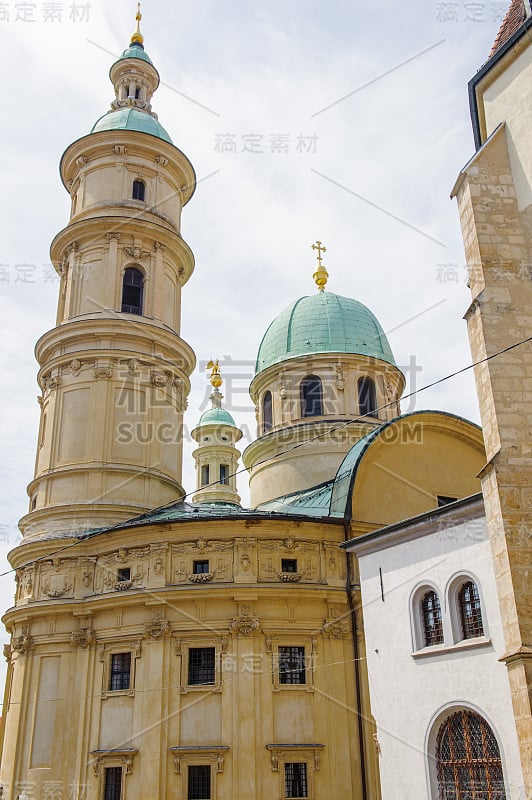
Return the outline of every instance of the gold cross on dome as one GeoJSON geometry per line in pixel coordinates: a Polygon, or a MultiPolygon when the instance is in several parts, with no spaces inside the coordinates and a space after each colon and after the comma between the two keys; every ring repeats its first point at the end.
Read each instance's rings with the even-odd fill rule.
{"type": "Polygon", "coordinates": [[[322,262],[322,253],[326,252],[327,248],[323,245],[321,241],[317,240],[316,243],[311,246],[313,250],[317,250],[318,252],[317,258],[318,260],[318,264],[321,268],[322,262]]]}

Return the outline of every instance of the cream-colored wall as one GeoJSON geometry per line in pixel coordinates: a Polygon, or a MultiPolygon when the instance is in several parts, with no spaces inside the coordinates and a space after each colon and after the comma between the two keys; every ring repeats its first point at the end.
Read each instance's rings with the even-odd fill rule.
{"type": "Polygon", "coordinates": [[[8,654],[14,675],[7,710],[1,780],[6,800],[16,800],[23,781],[40,797],[53,780],[66,791],[74,782],[88,787],[87,796],[98,797],[100,777],[95,774],[95,750],[134,748],[131,773],[124,778],[129,800],[183,794],[185,769],[178,775],[169,747],[228,746],[221,771],[216,773],[216,797],[225,800],[246,796],[266,800],[281,796],[282,769],[277,768],[266,745],[283,744],[288,760],[307,761],[316,796],[350,800],[361,793],[355,670],[349,610],[345,594],[346,562],[337,545],[343,540],[343,526],[268,520],[225,521],[218,519],[112,532],[84,542],[59,559],[46,556],[46,543],[25,544],[11,555],[18,572],[17,605],[3,618],[13,636],[8,654]],[[218,680],[215,687],[199,688],[186,686],[187,647],[203,645],[217,647],[218,680]],[[275,677],[278,645],[303,645],[308,658],[307,683],[302,686],[281,686],[275,677]],[[111,652],[117,649],[132,651],[135,675],[131,693],[107,692],[106,676],[111,652]],[[39,737],[37,708],[55,691],[55,720],[48,733],[48,753],[39,737]],[[210,559],[216,568],[208,586],[191,580],[193,558],[210,559]],[[281,558],[298,558],[298,580],[289,583],[280,576],[281,558]],[[116,583],[118,567],[131,567],[132,585],[119,590],[116,583]],[[320,750],[291,751],[287,744],[324,745],[320,750]],[[41,754],[39,766],[32,758],[38,739],[41,754]],[[42,558],[33,568],[22,565],[34,557],[42,558]]]}
{"type": "Polygon", "coordinates": [[[481,430],[470,423],[447,415],[419,413],[409,416],[391,425],[369,447],[357,472],[352,499],[352,525],[356,532],[362,533],[421,514],[438,506],[437,496],[463,498],[480,492],[481,486],[478,475],[486,461],[481,430]]]}
{"type": "Polygon", "coordinates": [[[532,160],[530,148],[530,133],[532,126],[532,44],[525,38],[525,44],[521,43],[511,53],[506,56],[501,66],[494,71],[479,88],[481,111],[484,119],[486,139],[502,122],[506,123],[507,133],[507,143],[513,180],[518,206],[521,211],[532,204],[532,160]]]}

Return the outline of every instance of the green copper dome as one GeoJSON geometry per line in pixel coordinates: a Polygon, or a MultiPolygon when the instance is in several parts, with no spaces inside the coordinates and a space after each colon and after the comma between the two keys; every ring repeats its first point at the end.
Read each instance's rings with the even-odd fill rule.
{"type": "Polygon", "coordinates": [[[118,61],[130,58],[134,58],[139,59],[145,61],[153,66],[153,63],[143,47],[136,44],[131,44],[122,54],[118,60],[118,61]]]}
{"type": "Polygon", "coordinates": [[[159,122],[149,113],[132,108],[123,108],[108,113],[99,118],[93,127],[90,133],[112,130],[130,130],[148,134],[155,136],[173,145],[171,137],[159,122]]]}
{"type": "Polygon", "coordinates": [[[382,360],[395,366],[395,360],[386,336],[380,324],[372,312],[360,302],[328,292],[320,292],[314,295],[303,297],[297,300],[271,323],[266,332],[259,348],[256,364],[256,374],[274,364],[303,355],[318,353],[345,353],[369,356],[382,360]]]}
{"type": "Polygon", "coordinates": [[[214,407],[203,413],[198,423],[198,427],[209,424],[217,424],[217,423],[229,425],[233,427],[236,427],[235,421],[229,412],[222,408],[214,407]]]}

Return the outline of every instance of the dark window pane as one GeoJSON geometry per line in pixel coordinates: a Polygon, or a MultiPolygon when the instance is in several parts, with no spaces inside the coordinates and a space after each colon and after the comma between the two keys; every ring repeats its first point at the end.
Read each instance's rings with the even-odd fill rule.
{"type": "Polygon", "coordinates": [[[323,415],[322,397],[322,384],[320,378],[316,376],[307,376],[301,383],[300,393],[301,395],[301,411],[302,417],[310,417],[323,415]]]}
{"type": "Polygon", "coordinates": [[[307,763],[285,763],[285,794],[287,798],[308,798],[307,763]]]}
{"type": "Polygon", "coordinates": [[[104,796],[104,800],[121,800],[122,769],[119,767],[114,767],[110,768],[106,768],[105,771],[104,796]]]}
{"type": "Polygon", "coordinates": [[[209,465],[203,465],[201,468],[201,482],[202,486],[204,486],[209,485],[210,481],[210,472],[209,465]]]}
{"type": "Polygon", "coordinates": [[[305,647],[287,647],[283,646],[278,648],[279,680],[280,684],[293,685],[301,685],[306,683],[305,656],[305,647]]]}
{"type": "Polygon", "coordinates": [[[113,691],[122,690],[126,690],[130,688],[131,656],[131,652],[126,653],[117,653],[111,655],[110,673],[109,690],[113,691]]]}
{"type": "Polygon", "coordinates": [[[131,578],[131,569],[129,568],[119,568],[117,574],[117,580],[120,582],[125,581],[129,581],[131,578]]]}
{"type": "Polygon", "coordinates": [[[374,381],[369,378],[360,378],[358,382],[358,389],[359,411],[360,416],[376,416],[377,403],[376,402],[376,393],[374,381]]]}
{"type": "Polygon", "coordinates": [[[422,618],[424,641],[425,646],[429,646],[444,643],[441,610],[438,596],[435,592],[430,591],[423,596],[422,605],[422,618]]]}
{"type": "Polygon", "coordinates": [[[129,267],[124,271],[122,294],[122,312],[127,313],[131,313],[141,315],[143,310],[143,292],[144,278],[141,272],[135,268],[129,267]]]}
{"type": "Polygon", "coordinates": [[[210,800],[211,796],[211,769],[210,765],[203,765],[199,766],[189,766],[188,771],[188,800],[210,800]]]}
{"type": "Polygon", "coordinates": [[[297,559],[282,559],[281,564],[281,571],[289,573],[297,573],[297,559]]]}
{"type": "Polygon", "coordinates": [[[141,201],[145,201],[145,186],[144,182],[136,179],[133,183],[133,199],[141,201]]]}
{"type": "Polygon", "coordinates": [[[215,683],[215,648],[192,648],[189,650],[188,681],[188,685],[211,685],[215,683]]]}
{"type": "Polygon", "coordinates": [[[463,585],[459,593],[459,601],[462,629],[464,639],[468,639],[482,636],[484,632],[483,627],[481,607],[478,590],[476,586],[473,582],[469,581],[463,585]]]}
{"type": "Polygon", "coordinates": [[[193,562],[193,574],[205,574],[209,572],[209,560],[199,560],[193,562]]]}
{"type": "Polygon", "coordinates": [[[223,465],[220,465],[220,478],[219,480],[220,484],[227,485],[229,484],[229,467],[226,465],[221,464],[223,465]]]}
{"type": "Polygon", "coordinates": [[[263,401],[263,433],[267,433],[272,429],[273,425],[273,417],[272,396],[270,391],[267,391],[264,396],[263,401]]]}

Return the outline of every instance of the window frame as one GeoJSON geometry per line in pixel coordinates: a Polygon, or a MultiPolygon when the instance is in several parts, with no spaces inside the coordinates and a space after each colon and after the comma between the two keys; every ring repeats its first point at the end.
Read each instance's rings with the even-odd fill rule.
{"type": "Polygon", "coordinates": [[[184,746],[170,747],[169,752],[173,759],[175,773],[180,776],[181,782],[179,797],[188,798],[189,790],[189,766],[210,766],[210,777],[211,785],[210,790],[211,800],[215,800],[217,793],[217,776],[224,772],[225,758],[230,748],[223,745],[212,745],[206,746],[199,745],[195,746],[184,746]]]}
{"type": "Polygon", "coordinates": [[[261,435],[265,435],[273,429],[273,396],[271,390],[266,390],[263,395],[261,403],[262,413],[262,418],[261,435]]]}
{"type": "Polygon", "coordinates": [[[120,304],[121,313],[126,313],[138,316],[144,316],[146,299],[145,295],[146,281],[146,273],[136,264],[129,264],[124,269],[122,274],[120,304]],[[129,304],[124,302],[124,293],[126,286],[139,289],[140,299],[140,304],[138,305],[129,304]],[[142,276],[142,283],[139,287],[133,283],[126,283],[126,276],[134,274],[142,276]],[[139,308],[139,311],[125,310],[124,306],[126,309],[139,308]]]}
{"type": "Polygon", "coordinates": [[[282,635],[266,634],[266,652],[271,655],[272,692],[314,692],[314,667],[316,656],[316,639],[312,636],[291,636],[283,633],[282,635]],[[280,659],[279,649],[288,647],[299,647],[304,649],[305,683],[285,683],[281,682],[280,659]]]}
{"type": "Polygon", "coordinates": [[[138,202],[146,202],[146,192],[147,186],[145,180],[139,177],[138,177],[133,180],[132,189],[132,199],[138,202]],[[143,190],[141,193],[143,197],[136,197],[135,194],[136,187],[139,187],[142,186],[143,190]]]}
{"type": "Polygon", "coordinates": [[[223,637],[213,642],[213,638],[201,637],[174,637],[176,655],[180,658],[181,662],[180,669],[180,690],[182,694],[197,692],[207,692],[212,693],[221,692],[222,688],[222,655],[227,654],[228,642],[227,637],[223,637]],[[205,649],[207,648],[214,648],[215,652],[215,659],[214,663],[215,671],[215,679],[213,684],[188,684],[190,651],[196,649],[205,649]]]}
{"type": "Polygon", "coordinates": [[[444,612],[444,606],[441,599],[447,597],[433,580],[425,580],[415,587],[410,596],[410,614],[412,646],[412,655],[415,656],[425,653],[434,653],[439,651],[445,649],[449,641],[448,617],[444,612]],[[423,623],[422,601],[428,592],[434,592],[439,597],[442,626],[443,642],[439,644],[427,645],[425,642],[425,633],[423,623]]]}
{"type": "Polygon", "coordinates": [[[135,756],[139,751],[134,748],[118,748],[110,750],[96,750],[91,752],[92,764],[95,774],[98,779],[98,790],[97,797],[101,800],[105,800],[105,795],[106,773],[107,769],[121,768],[121,783],[120,796],[121,800],[125,799],[126,777],[133,772],[133,764],[135,756]]]}
{"type": "Polygon", "coordinates": [[[300,381],[300,415],[302,419],[310,419],[324,416],[323,393],[323,383],[320,377],[314,374],[308,374],[300,381]],[[319,387],[319,391],[316,398],[312,397],[313,392],[309,391],[313,383],[315,387],[319,387]],[[319,407],[319,413],[316,413],[316,407],[319,407]],[[312,403],[312,408],[307,405],[310,402],[312,403]]]}
{"type": "Polygon", "coordinates": [[[374,378],[369,375],[361,375],[357,381],[357,400],[359,416],[364,417],[368,417],[378,419],[377,385],[374,378]],[[363,396],[362,393],[364,388],[366,388],[367,397],[363,400],[363,396]],[[366,387],[369,387],[369,395],[368,392],[366,387]],[[369,402],[371,400],[374,402],[369,402]]]}
{"type": "Polygon", "coordinates": [[[446,591],[446,598],[450,616],[452,642],[456,645],[480,646],[488,642],[490,636],[485,604],[483,595],[482,584],[476,575],[469,571],[462,571],[452,576],[448,583],[446,591]],[[477,636],[466,638],[463,633],[459,596],[461,588],[468,582],[473,583],[476,587],[478,593],[480,608],[483,633],[477,636]]]}
{"type": "Polygon", "coordinates": [[[281,744],[267,744],[266,747],[270,754],[272,770],[279,775],[279,796],[281,800],[315,800],[316,795],[315,782],[316,773],[321,769],[321,760],[324,748],[323,744],[302,744],[293,745],[281,744]],[[307,794],[300,799],[286,793],[286,764],[306,764],[307,794]]]}
{"type": "Polygon", "coordinates": [[[434,589],[430,588],[423,594],[420,600],[419,610],[421,615],[421,625],[423,640],[423,646],[426,648],[440,646],[445,643],[444,623],[442,607],[439,595],[434,589]],[[440,625],[430,624],[429,615],[435,618],[440,625]],[[439,628],[437,635],[439,640],[432,640],[435,636],[434,631],[439,628]],[[429,598],[433,607],[428,609],[429,598]]]}
{"type": "Polygon", "coordinates": [[[135,691],[136,667],[137,659],[141,657],[142,644],[141,640],[131,641],[107,645],[103,645],[100,650],[100,659],[103,665],[102,676],[102,689],[101,696],[103,700],[108,697],[127,696],[134,697],[135,691]],[[130,664],[130,676],[129,687],[126,689],[111,689],[112,661],[113,656],[129,653],[131,657],[130,664]]]}

